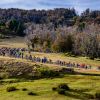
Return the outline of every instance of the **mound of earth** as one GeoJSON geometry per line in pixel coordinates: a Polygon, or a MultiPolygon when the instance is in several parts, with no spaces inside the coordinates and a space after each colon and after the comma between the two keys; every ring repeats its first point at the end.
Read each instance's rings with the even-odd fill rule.
{"type": "Polygon", "coordinates": [[[38,77],[38,78],[50,76],[50,77],[56,75],[56,76],[63,73],[63,74],[71,72],[71,73],[75,71],[72,69],[65,68],[51,69],[47,66],[45,64],[45,66],[41,64],[34,64],[36,63],[31,64],[26,62],[21,62],[13,60],[5,60],[7,61],[3,60],[0,60],[0,77],[3,78],[7,77],[8,78],[14,77],[18,78],[16,77],[27,78],[34,78],[38,77]],[[53,74],[55,75],[52,75],[53,74]],[[42,75],[44,76],[41,76],[42,75]]]}

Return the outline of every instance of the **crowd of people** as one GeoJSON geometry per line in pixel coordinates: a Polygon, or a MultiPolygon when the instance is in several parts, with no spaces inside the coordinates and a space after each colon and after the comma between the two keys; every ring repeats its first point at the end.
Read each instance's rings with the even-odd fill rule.
{"type": "Polygon", "coordinates": [[[23,58],[24,54],[23,50],[24,52],[24,49],[18,48],[11,48],[3,47],[1,48],[0,49],[0,55],[2,56],[6,56],[18,58],[23,58]]]}
{"type": "MultiPolygon", "coordinates": [[[[0,55],[3,56],[7,56],[11,57],[24,59],[29,60],[33,62],[47,63],[51,64],[55,64],[60,66],[64,66],[72,68],[79,68],[88,69],[92,69],[93,67],[94,66],[83,64],[75,63],[62,61],[60,60],[54,61],[46,57],[40,58],[41,57],[32,56],[32,54],[28,53],[30,54],[25,54],[25,51],[28,51],[24,48],[11,48],[3,47],[1,48],[0,49],[0,55]]],[[[99,70],[100,70],[100,66],[97,66],[96,69],[99,70]]]]}

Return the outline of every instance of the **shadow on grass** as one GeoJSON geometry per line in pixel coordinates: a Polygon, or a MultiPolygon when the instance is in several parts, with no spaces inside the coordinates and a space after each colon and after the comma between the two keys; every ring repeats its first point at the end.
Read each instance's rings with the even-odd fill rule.
{"type": "Polygon", "coordinates": [[[94,76],[100,76],[100,74],[98,74],[88,73],[76,72],[76,75],[83,75],[94,76]]]}
{"type": "Polygon", "coordinates": [[[33,96],[38,96],[38,94],[34,92],[30,91],[29,93],[28,91],[28,95],[33,96]]]}
{"type": "Polygon", "coordinates": [[[84,93],[88,91],[86,89],[84,90],[85,89],[80,90],[76,90],[70,89],[70,91],[66,91],[65,97],[66,96],[71,97],[75,99],[86,100],[94,99],[94,96],[90,94],[84,93]]]}

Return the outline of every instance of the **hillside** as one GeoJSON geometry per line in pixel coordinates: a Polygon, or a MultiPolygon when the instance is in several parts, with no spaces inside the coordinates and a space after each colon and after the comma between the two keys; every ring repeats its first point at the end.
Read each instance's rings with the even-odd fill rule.
{"type": "MultiPolygon", "coordinates": [[[[78,100],[91,99],[91,98],[94,99],[96,98],[96,93],[99,93],[100,89],[99,87],[100,79],[100,72],[99,70],[95,70],[96,67],[100,65],[100,63],[99,59],[92,60],[88,59],[85,57],[71,57],[66,54],[62,53],[45,53],[35,52],[31,52],[31,55],[34,56],[42,58],[45,56],[46,57],[53,60],[54,61],[59,60],[69,62],[70,60],[70,62],[90,64],[93,66],[93,70],[85,70],[80,68],[80,70],[76,68],[74,68],[74,71],[76,72],[70,73],[66,71],[67,66],[60,66],[55,64],[41,63],[37,62],[33,62],[29,60],[17,58],[6,56],[0,56],[0,100],[20,100],[18,99],[25,100],[23,99],[28,100],[32,99],[37,100],[51,100],[57,98],[55,99],[62,100],[75,100],[80,99],[78,100]],[[58,93],[58,91],[53,91],[53,88],[58,86],[59,84],[63,84],[61,83],[67,84],[70,88],[69,92],[68,90],[64,95],[58,93]],[[11,92],[7,92],[7,89],[12,87],[15,87],[17,90],[11,92]],[[31,93],[35,93],[31,95],[28,94],[31,93]],[[63,67],[65,69],[62,71],[63,67]]],[[[17,38],[7,39],[2,39],[0,43],[1,44],[0,47],[19,48],[27,48],[27,46],[24,42],[24,38],[16,37],[17,38]]],[[[25,54],[29,55],[29,53],[28,52],[24,52],[25,54]]]]}
{"type": "MultiPolygon", "coordinates": [[[[37,100],[51,100],[57,98],[55,99],[62,100],[75,100],[79,99],[80,100],[89,99],[93,99],[95,100],[96,96],[96,93],[100,93],[99,82],[100,84],[100,73],[97,75],[91,73],[90,75],[83,75],[71,73],[64,73],[64,72],[57,74],[55,74],[57,70],[60,70],[65,67],[51,65],[47,64],[33,63],[30,61],[19,59],[12,58],[8,57],[0,57],[0,96],[0,100],[24,100],[22,99],[28,100],[32,99],[37,100]],[[63,84],[63,83],[68,85],[70,89],[71,90],[66,91],[66,93],[64,94],[60,94],[56,91],[53,91],[53,88],[58,86],[59,84],[63,84]],[[11,87],[15,87],[17,90],[9,92],[6,90],[11,87]],[[29,95],[30,92],[34,93],[33,95],[29,95]],[[51,72],[52,69],[52,74],[48,74],[51,73],[51,72]],[[30,77],[33,76],[35,77],[30,77]],[[41,76],[42,74],[42,78],[41,76]],[[46,73],[47,72],[49,73],[46,73]]],[[[88,73],[90,73],[89,71],[88,73]]]]}
{"type": "Polygon", "coordinates": [[[100,12],[99,10],[95,10],[93,11],[89,9],[87,9],[83,12],[82,13],[81,15],[78,15],[76,10],[73,8],[74,9],[66,8],[67,9],[63,8],[57,8],[50,10],[37,10],[35,9],[31,10],[27,10],[11,8],[9,9],[0,9],[0,37],[3,38],[6,36],[12,36],[16,35],[19,36],[23,36],[25,35],[24,30],[28,27],[25,25],[29,23],[40,24],[50,24],[52,23],[55,29],[56,28],[60,26],[58,25],[65,26],[72,26],[76,25],[77,26],[81,24],[83,22],[90,24],[94,23],[96,24],[100,24],[100,12]]]}

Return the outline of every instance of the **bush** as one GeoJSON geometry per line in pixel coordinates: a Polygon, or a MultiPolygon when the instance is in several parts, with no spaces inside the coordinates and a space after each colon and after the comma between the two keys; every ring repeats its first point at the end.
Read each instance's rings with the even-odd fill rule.
{"type": "Polygon", "coordinates": [[[32,92],[28,92],[28,95],[34,95],[34,96],[38,94],[32,92]]]}
{"type": "Polygon", "coordinates": [[[95,98],[100,100],[100,92],[96,92],[95,94],[95,98]]]}
{"type": "Polygon", "coordinates": [[[12,86],[13,87],[7,87],[6,91],[7,89],[7,93],[8,92],[16,91],[17,90],[16,87],[12,86]]]}
{"type": "Polygon", "coordinates": [[[66,93],[65,89],[59,89],[57,90],[58,94],[60,94],[65,95],[65,91],[66,93]]]}
{"type": "Polygon", "coordinates": [[[53,87],[52,90],[55,91],[58,89],[55,87],[53,87]]]}
{"type": "Polygon", "coordinates": [[[0,75],[0,79],[4,79],[9,77],[8,73],[6,72],[1,72],[0,75]]]}
{"type": "Polygon", "coordinates": [[[70,89],[66,83],[63,83],[58,85],[58,89],[63,89],[67,91],[70,90],[70,89]]]}
{"type": "Polygon", "coordinates": [[[0,77],[0,81],[1,80],[4,78],[0,77]]]}
{"type": "Polygon", "coordinates": [[[61,83],[63,84],[59,84],[57,87],[53,87],[52,89],[53,91],[57,91],[59,95],[60,94],[65,95],[66,91],[70,90],[70,89],[66,83],[61,83]]]}
{"type": "Polygon", "coordinates": [[[58,72],[51,70],[42,70],[41,72],[41,76],[47,78],[56,77],[60,76],[59,72],[58,72]]]}
{"type": "Polygon", "coordinates": [[[94,95],[88,95],[88,99],[90,100],[94,99],[93,100],[95,99],[94,95]]]}
{"type": "Polygon", "coordinates": [[[22,91],[27,91],[27,88],[23,88],[22,91]]]}

